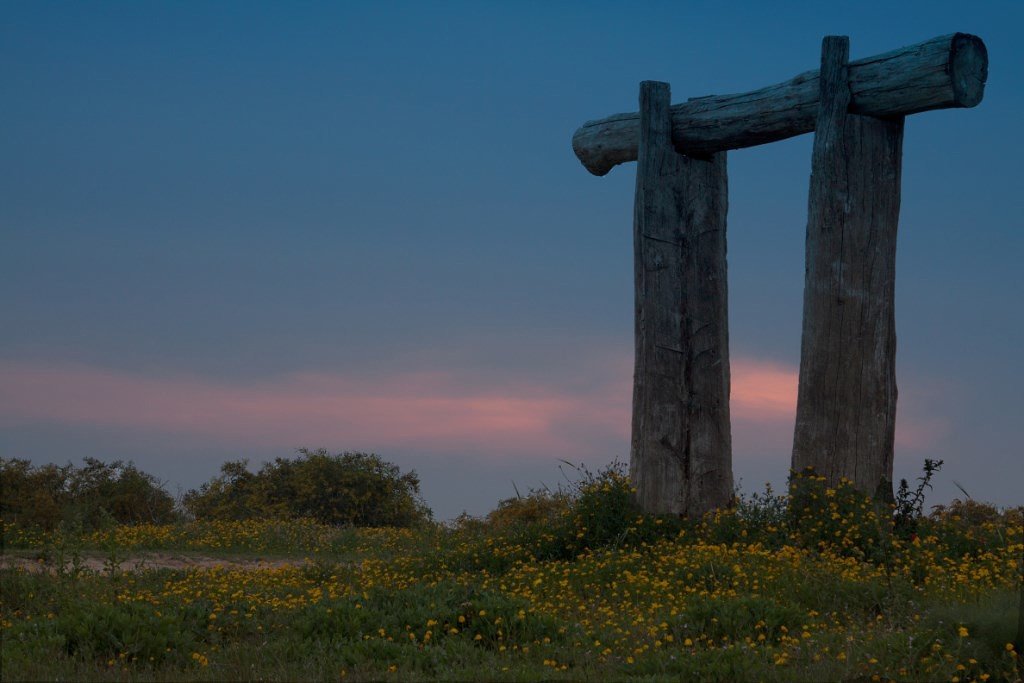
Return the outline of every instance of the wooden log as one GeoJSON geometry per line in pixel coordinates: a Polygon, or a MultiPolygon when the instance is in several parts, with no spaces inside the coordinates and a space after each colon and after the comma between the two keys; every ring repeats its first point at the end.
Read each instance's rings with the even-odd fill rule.
{"type": "MultiPolygon", "coordinates": [[[[898,117],[933,109],[975,106],[982,100],[988,65],[987,49],[978,36],[956,33],[849,63],[850,112],[882,118],[898,117]]],[[[742,94],[700,97],[672,106],[672,139],[679,153],[698,155],[758,145],[814,131],[819,102],[819,71],[809,71],[786,82],[742,94]]],[[[595,175],[605,175],[616,165],[637,159],[639,116],[635,111],[585,123],[573,135],[573,149],[584,166],[595,175]]]]}
{"type": "Polygon", "coordinates": [[[645,81],[640,88],[640,129],[634,217],[635,289],[635,364],[630,469],[640,505],[645,511],[696,516],[729,503],[733,495],[729,409],[729,370],[727,316],[726,248],[727,178],[725,153],[716,154],[707,159],[692,159],[676,153],[671,141],[669,85],[645,81]]]}
{"type": "Polygon", "coordinates": [[[885,120],[849,113],[848,38],[832,36],[823,40],[821,91],[813,149],[806,245],[806,267],[800,371],[792,466],[797,473],[810,466],[833,487],[844,477],[865,493],[891,502],[896,403],[894,294],[896,241],[900,199],[903,118],[885,120]]]}

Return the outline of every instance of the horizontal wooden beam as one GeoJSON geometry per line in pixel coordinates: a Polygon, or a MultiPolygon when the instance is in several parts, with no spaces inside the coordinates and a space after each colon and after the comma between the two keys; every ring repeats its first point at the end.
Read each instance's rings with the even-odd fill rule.
{"type": "MultiPolygon", "coordinates": [[[[957,32],[883,54],[849,63],[850,113],[884,118],[901,116],[934,109],[975,106],[982,100],[988,67],[987,49],[980,37],[957,32]]],[[[746,93],[695,98],[671,107],[673,144],[678,152],[694,156],[762,144],[814,131],[819,101],[819,71],[804,73],[786,82],[746,93]]],[[[617,164],[636,160],[639,136],[639,113],[633,112],[584,123],[573,135],[573,149],[584,166],[595,175],[605,175],[617,164]]]]}

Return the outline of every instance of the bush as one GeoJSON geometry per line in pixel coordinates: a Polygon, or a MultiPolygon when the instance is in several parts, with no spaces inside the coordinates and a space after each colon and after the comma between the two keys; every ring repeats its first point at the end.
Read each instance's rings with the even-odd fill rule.
{"type": "Polygon", "coordinates": [[[174,500],[155,477],[139,470],[130,462],[115,461],[106,463],[94,458],[85,458],[83,467],[78,468],[71,464],[60,466],[49,464],[35,467],[27,459],[0,459],[0,515],[6,523],[24,526],[38,526],[51,531],[63,522],[88,529],[97,529],[112,521],[124,524],[152,523],[161,524],[177,519],[174,500]]]}
{"type": "Polygon", "coordinates": [[[249,472],[245,460],[225,463],[221,468],[221,475],[187,494],[182,501],[185,509],[199,520],[241,520],[257,518],[309,518],[325,524],[367,527],[389,526],[408,527],[431,520],[431,513],[420,495],[418,476],[414,471],[402,474],[398,467],[373,454],[347,452],[333,455],[322,449],[314,451],[301,449],[296,459],[279,458],[266,464],[256,473],[249,472]]]}
{"type": "Polygon", "coordinates": [[[845,477],[835,488],[827,487],[824,477],[817,475],[809,468],[803,472],[791,475],[788,513],[790,530],[798,544],[808,548],[821,550],[829,549],[842,555],[874,561],[882,561],[893,525],[890,506],[883,507],[872,498],[862,493],[845,477]]]}
{"type": "Polygon", "coordinates": [[[570,502],[569,496],[564,492],[560,491],[552,493],[546,490],[535,490],[524,496],[501,500],[496,509],[487,514],[486,523],[495,530],[509,530],[532,524],[554,524],[568,509],[570,502]]]}
{"type": "Polygon", "coordinates": [[[680,520],[672,516],[658,516],[642,514],[635,500],[634,491],[623,463],[615,461],[594,474],[584,466],[571,466],[579,476],[564,489],[535,491],[526,496],[504,500],[487,516],[480,541],[484,547],[469,549],[466,566],[476,568],[483,566],[496,571],[518,560],[568,560],[600,549],[635,548],[677,535],[681,527],[680,520]]]}
{"type": "Polygon", "coordinates": [[[947,505],[934,506],[931,514],[919,520],[915,528],[919,535],[925,537],[932,536],[941,537],[949,549],[949,554],[954,557],[975,556],[1005,544],[1004,532],[1006,528],[1024,528],[1024,507],[1009,508],[1001,510],[992,505],[968,499],[964,500],[955,499],[947,505]]]}

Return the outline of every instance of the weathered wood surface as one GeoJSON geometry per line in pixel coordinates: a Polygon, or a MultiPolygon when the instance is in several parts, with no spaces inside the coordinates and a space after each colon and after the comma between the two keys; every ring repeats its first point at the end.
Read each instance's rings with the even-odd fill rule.
{"type": "MultiPolygon", "coordinates": [[[[883,54],[849,63],[850,113],[877,117],[898,117],[933,109],[976,106],[983,97],[988,65],[987,49],[978,36],[956,33],[883,54]]],[[[696,98],[671,107],[673,143],[680,153],[699,155],[762,144],[814,131],[819,105],[819,71],[809,71],[786,82],[747,93],[696,98]]],[[[617,164],[636,160],[640,125],[639,114],[634,112],[585,123],[573,136],[573,149],[584,166],[594,175],[604,175],[617,164]]]]}
{"type": "Polygon", "coordinates": [[[725,153],[716,154],[707,159],[693,159],[678,154],[672,146],[669,89],[666,83],[642,82],[640,90],[640,126],[634,221],[636,305],[635,330],[635,365],[630,469],[640,504],[645,511],[695,516],[729,503],[733,494],[729,408],[730,371],[728,354],[726,252],[727,175],[725,153]]]}
{"type": "Polygon", "coordinates": [[[806,272],[797,413],[792,458],[792,469],[799,471],[811,466],[833,486],[844,476],[864,492],[891,501],[896,402],[894,297],[895,255],[900,196],[903,118],[885,120],[849,113],[848,38],[832,36],[823,40],[821,92],[812,157],[806,249],[806,272]]]}

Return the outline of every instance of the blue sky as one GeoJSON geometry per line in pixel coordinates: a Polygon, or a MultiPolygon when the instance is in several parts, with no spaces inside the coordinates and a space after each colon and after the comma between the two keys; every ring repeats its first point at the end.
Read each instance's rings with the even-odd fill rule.
{"type": "MultiPolygon", "coordinates": [[[[421,474],[425,495],[440,517],[485,512],[514,491],[559,481],[558,458],[597,466],[627,456],[632,345],[632,164],[595,179],[573,157],[570,135],[585,120],[635,109],[639,80],[670,81],[674,99],[754,89],[816,67],[823,35],[849,34],[854,59],[957,31],[979,34],[989,47],[990,73],[984,101],[977,108],[922,113],[907,120],[897,273],[898,476],[915,476],[924,457],[945,459],[934,500],[951,499],[957,481],[977,498],[1020,504],[1022,391],[1024,202],[1019,112],[1024,110],[1024,56],[1017,43],[1024,5],[1015,2],[799,3],[97,3],[7,2],[0,9],[0,102],[0,455],[61,462],[86,456],[130,459],[176,486],[193,487],[213,475],[225,459],[286,456],[298,447],[372,450],[421,474]]],[[[785,478],[792,432],[790,388],[798,362],[810,136],[730,153],[729,272],[736,475],[748,491],[785,478]]]]}

